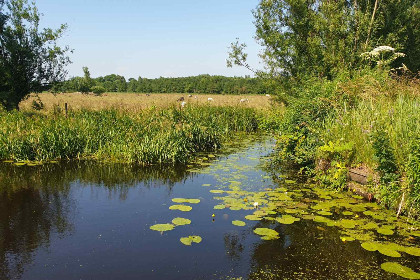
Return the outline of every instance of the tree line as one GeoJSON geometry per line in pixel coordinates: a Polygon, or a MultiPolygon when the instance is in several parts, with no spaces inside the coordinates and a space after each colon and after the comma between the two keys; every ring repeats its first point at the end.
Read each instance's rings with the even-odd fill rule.
{"type": "Polygon", "coordinates": [[[63,82],[56,84],[52,89],[53,92],[80,92],[85,93],[92,92],[98,94],[105,92],[124,92],[147,93],[198,93],[221,94],[265,94],[270,92],[269,85],[259,78],[253,78],[249,76],[241,77],[231,77],[206,75],[202,75],[186,77],[169,78],[163,77],[152,79],[139,77],[138,79],[132,78],[127,80],[122,76],[114,74],[96,78],[91,78],[88,68],[84,67],[84,77],[74,77],[63,82]]]}

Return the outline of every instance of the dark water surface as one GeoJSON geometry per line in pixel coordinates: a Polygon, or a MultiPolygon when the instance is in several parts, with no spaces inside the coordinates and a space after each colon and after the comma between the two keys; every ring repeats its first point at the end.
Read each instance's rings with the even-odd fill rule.
{"type": "MultiPolygon", "coordinates": [[[[141,168],[118,164],[78,163],[50,164],[37,167],[23,166],[19,167],[4,163],[0,165],[0,279],[238,279],[404,279],[396,275],[382,270],[380,264],[393,260],[420,273],[420,258],[403,253],[399,259],[363,249],[359,240],[347,242],[342,241],[343,232],[339,228],[314,221],[311,207],[331,194],[299,185],[265,169],[266,156],[272,152],[273,141],[265,139],[255,139],[241,144],[242,148],[232,148],[224,155],[218,155],[216,160],[205,159],[195,166],[161,167],[141,168]],[[213,206],[221,203],[220,198],[223,194],[212,194],[209,190],[229,190],[234,197],[249,196],[254,192],[279,189],[294,200],[279,203],[278,207],[303,210],[293,215],[302,219],[289,225],[270,220],[250,221],[243,218],[256,210],[232,210],[228,208],[214,211],[213,206]],[[154,224],[169,223],[176,217],[189,218],[193,223],[162,233],[148,229],[154,224]],[[168,209],[173,203],[172,198],[197,198],[202,201],[198,204],[192,204],[193,210],[189,212],[173,211],[168,209]],[[263,240],[252,231],[257,227],[268,227],[276,230],[279,234],[278,240],[263,240]],[[197,234],[202,237],[202,242],[188,247],[182,244],[179,238],[197,234]],[[246,221],[246,226],[240,227],[232,225],[233,220],[246,221]]],[[[407,240],[406,236],[379,236],[374,232],[373,238],[386,241],[407,240]]],[[[339,195],[332,200],[348,200],[354,205],[366,203],[349,195],[345,197],[339,195]]],[[[411,236],[408,245],[418,246],[418,238],[411,236]]],[[[337,220],[344,217],[335,212],[329,219],[337,220]]],[[[264,206],[265,200],[261,198],[260,206],[264,206]]],[[[351,231],[343,235],[357,234],[351,231]]]]}

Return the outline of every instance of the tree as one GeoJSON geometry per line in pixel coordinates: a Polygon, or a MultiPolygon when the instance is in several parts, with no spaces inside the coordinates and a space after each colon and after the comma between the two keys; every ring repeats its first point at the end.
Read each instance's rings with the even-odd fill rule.
{"type": "Polygon", "coordinates": [[[297,78],[313,76],[332,78],[342,71],[350,71],[361,65],[361,54],[381,45],[388,45],[393,47],[398,51],[408,55],[397,63],[404,62],[413,71],[420,71],[420,50],[418,46],[420,39],[420,5],[418,0],[281,0],[262,0],[253,12],[256,31],[256,40],[264,48],[260,55],[265,64],[267,71],[255,71],[246,62],[247,57],[244,51],[246,45],[238,42],[232,43],[228,61],[228,68],[234,64],[246,67],[261,76],[268,73],[270,77],[290,77],[297,78]]]}
{"type": "Polygon", "coordinates": [[[0,102],[7,110],[18,109],[19,102],[25,98],[30,92],[40,92],[50,85],[58,81],[64,80],[67,73],[64,67],[70,63],[68,52],[70,51],[68,46],[63,47],[57,46],[57,40],[60,39],[68,26],[64,24],[55,30],[49,28],[40,29],[40,14],[35,4],[29,4],[27,0],[0,0],[0,21],[2,29],[0,35],[0,102]]]}
{"type": "Polygon", "coordinates": [[[91,78],[90,73],[88,67],[83,67],[84,76],[80,81],[80,83],[78,87],[78,91],[79,91],[82,93],[86,94],[90,92],[92,87],[95,85],[94,80],[91,78]]]}

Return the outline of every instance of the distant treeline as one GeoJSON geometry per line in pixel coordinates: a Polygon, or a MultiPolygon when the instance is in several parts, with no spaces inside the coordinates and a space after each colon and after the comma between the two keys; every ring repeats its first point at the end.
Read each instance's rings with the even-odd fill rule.
{"type": "Polygon", "coordinates": [[[270,93],[269,86],[264,83],[261,79],[247,76],[243,77],[232,77],[203,75],[187,77],[171,78],[159,77],[161,78],[151,79],[139,77],[138,79],[131,78],[127,80],[122,76],[114,74],[96,78],[91,78],[87,69],[84,69],[85,73],[85,77],[74,77],[68,80],[54,86],[52,90],[56,92],[93,92],[97,93],[108,92],[125,92],[148,93],[200,93],[223,94],[263,94],[270,93]]]}

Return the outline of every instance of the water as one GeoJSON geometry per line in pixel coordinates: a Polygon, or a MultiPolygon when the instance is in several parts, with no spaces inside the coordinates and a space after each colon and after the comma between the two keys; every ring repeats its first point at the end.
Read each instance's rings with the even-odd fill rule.
{"type": "MultiPolygon", "coordinates": [[[[227,194],[213,194],[210,190],[228,190],[235,199],[243,195],[251,198],[250,194],[283,188],[294,201],[281,202],[285,209],[303,209],[307,216],[312,213],[309,206],[317,203],[316,196],[331,195],[310,187],[288,182],[279,174],[266,168],[267,157],[273,149],[273,140],[261,138],[244,142],[220,155],[214,160],[207,155],[193,166],[155,167],[142,168],[118,164],[78,163],[50,164],[39,167],[19,166],[3,163],[0,167],[0,279],[235,279],[239,278],[246,279],[404,279],[384,271],[379,267],[383,262],[396,261],[420,273],[419,258],[403,253],[401,258],[394,258],[367,251],[360,246],[361,241],[342,242],[343,230],[304,218],[304,212],[292,214],[302,220],[289,225],[282,224],[268,220],[250,221],[243,218],[255,210],[213,210],[214,206],[224,201],[216,198],[227,194]],[[162,233],[150,230],[151,225],[170,222],[175,217],[189,218],[193,223],[162,233]],[[189,212],[172,211],[168,209],[173,203],[172,198],[200,198],[200,204],[192,204],[193,210],[189,212]],[[279,233],[279,239],[266,241],[252,231],[257,227],[271,227],[279,233]],[[203,239],[200,244],[184,245],[178,239],[191,235],[199,235],[203,239]],[[245,228],[232,225],[233,219],[247,222],[245,228]]],[[[391,237],[374,235],[380,240],[406,240],[398,236],[391,237]]],[[[406,245],[419,246],[418,239],[412,236],[406,245]]],[[[335,201],[356,199],[349,197],[335,197],[335,201]]],[[[334,213],[330,219],[340,219],[341,215],[334,213]]],[[[352,205],[365,203],[361,199],[352,205]]],[[[260,210],[264,203],[261,199],[260,210]]]]}

